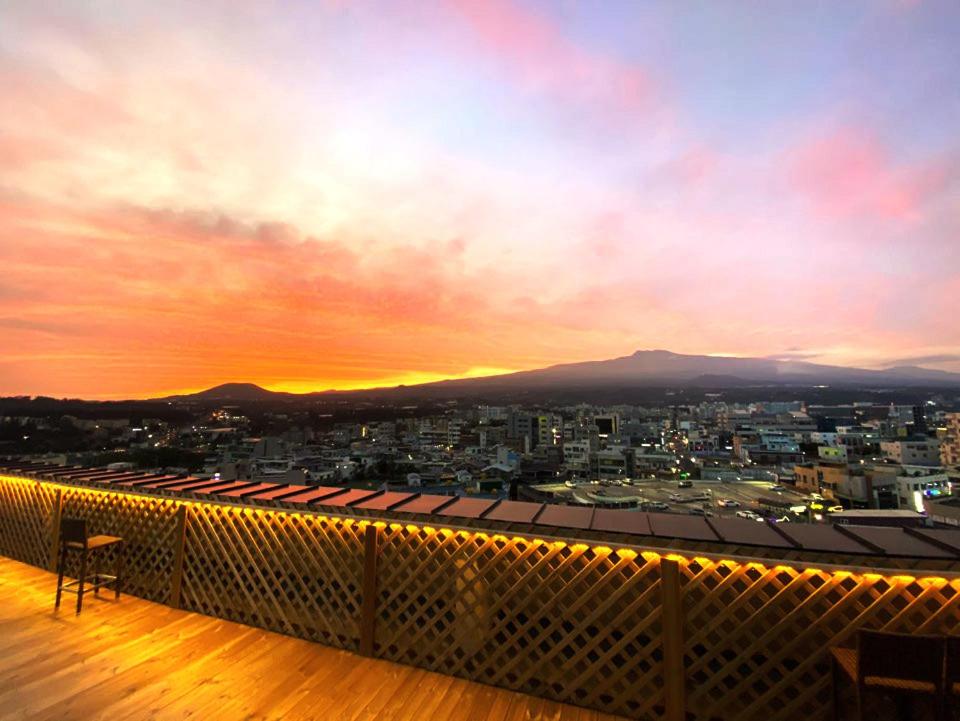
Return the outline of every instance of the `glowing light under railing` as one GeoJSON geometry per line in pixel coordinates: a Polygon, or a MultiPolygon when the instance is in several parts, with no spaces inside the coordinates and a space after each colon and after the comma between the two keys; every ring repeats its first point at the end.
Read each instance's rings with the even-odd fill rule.
{"type": "MultiPolygon", "coordinates": [[[[412,535],[423,533],[428,536],[442,534],[448,539],[458,535],[464,538],[518,545],[524,543],[536,546],[545,546],[558,550],[568,548],[578,553],[592,552],[602,556],[614,554],[625,560],[633,560],[640,556],[646,562],[657,563],[664,558],[684,566],[694,563],[705,569],[722,565],[732,568],[750,568],[764,573],[771,572],[828,576],[838,580],[852,578],[872,584],[882,580],[897,585],[918,584],[928,586],[954,585],[960,592],[960,578],[951,580],[941,576],[916,577],[903,574],[884,574],[866,571],[857,573],[843,569],[823,570],[812,566],[800,568],[780,564],[769,566],[760,561],[722,558],[715,559],[699,556],[691,558],[675,553],[662,553],[646,549],[640,552],[620,547],[615,550],[605,545],[592,546],[584,542],[570,543],[562,540],[520,536],[509,538],[501,534],[489,534],[484,531],[425,526],[325,515],[284,508],[268,509],[207,501],[149,496],[160,502],[191,507],[224,509],[231,508],[245,515],[266,516],[281,514],[309,515],[320,522],[349,528],[355,526],[362,530],[369,526],[398,532],[405,530],[412,535]]],[[[89,488],[0,474],[0,482],[28,485],[40,485],[81,495],[92,495],[142,500],[146,495],[113,490],[89,488]]]]}

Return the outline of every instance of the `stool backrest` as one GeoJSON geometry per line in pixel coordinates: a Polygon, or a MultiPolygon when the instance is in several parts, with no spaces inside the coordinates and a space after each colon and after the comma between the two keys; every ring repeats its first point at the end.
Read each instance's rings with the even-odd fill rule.
{"type": "Polygon", "coordinates": [[[946,681],[949,687],[955,684],[960,684],[960,636],[948,636],[946,640],[946,681]]]}
{"type": "Polygon", "coordinates": [[[86,546],[87,540],[87,524],[85,519],[67,518],[62,518],[60,526],[60,543],[79,543],[86,546]]]}
{"type": "Polygon", "coordinates": [[[945,646],[943,637],[922,635],[903,634],[861,630],[858,635],[859,651],[859,682],[868,677],[878,677],[930,682],[938,689],[942,689],[945,646]]]}

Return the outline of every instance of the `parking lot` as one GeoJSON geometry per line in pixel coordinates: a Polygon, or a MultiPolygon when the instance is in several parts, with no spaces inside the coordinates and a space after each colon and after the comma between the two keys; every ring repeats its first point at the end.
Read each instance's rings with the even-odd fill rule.
{"type": "Polygon", "coordinates": [[[653,512],[698,513],[698,509],[709,512],[717,517],[736,517],[738,511],[752,511],[763,515],[758,499],[775,499],[790,505],[802,505],[807,500],[805,496],[787,488],[779,491],[772,490],[773,483],[763,481],[741,481],[731,482],[709,481],[690,481],[690,487],[680,488],[677,481],[639,479],[628,482],[582,482],[571,488],[562,484],[553,484],[538,486],[539,490],[547,491],[561,497],[568,496],[571,503],[590,503],[614,499],[635,500],[646,510],[653,512]],[[733,501],[728,507],[721,506],[720,501],[733,501]],[[703,500],[689,500],[699,497],[703,500]]]}

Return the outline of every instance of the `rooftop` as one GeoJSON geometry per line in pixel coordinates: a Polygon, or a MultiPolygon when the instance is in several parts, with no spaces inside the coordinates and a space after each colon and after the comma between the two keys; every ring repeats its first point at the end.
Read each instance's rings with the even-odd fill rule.
{"type": "Polygon", "coordinates": [[[108,718],[114,720],[205,718],[262,719],[390,719],[397,721],[427,719],[551,719],[559,721],[616,721],[619,717],[352,653],[216,618],[179,610],[126,595],[117,603],[107,591],[101,599],[87,598],[81,616],[74,616],[69,603],[57,613],[52,610],[56,575],[0,556],[0,707],[17,710],[32,719],[108,718]]]}

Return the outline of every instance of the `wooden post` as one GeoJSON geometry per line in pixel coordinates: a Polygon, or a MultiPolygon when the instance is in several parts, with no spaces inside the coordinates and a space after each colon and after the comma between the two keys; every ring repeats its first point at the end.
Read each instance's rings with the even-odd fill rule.
{"type": "Polygon", "coordinates": [[[176,512],[176,527],[174,535],[174,558],[171,578],[170,605],[174,608],[180,608],[183,566],[184,562],[187,513],[187,504],[180,504],[176,512]]]}
{"type": "Polygon", "coordinates": [[[48,569],[52,572],[57,571],[59,551],[59,546],[60,526],[62,515],[62,489],[56,488],[51,513],[51,525],[50,544],[48,564],[48,569]]]}
{"type": "Polygon", "coordinates": [[[662,646],[664,670],[665,716],[666,721],[685,721],[685,680],[682,595],[678,562],[665,558],[660,558],[662,603],[662,646]]]}
{"type": "Polygon", "coordinates": [[[360,635],[359,650],[362,655],[373,657],[374,647],[377,598],[377,570],[379,535],[379,527],[371,523],[365,527],[364,542],[363,590],[360,623],[360,635]]]}

